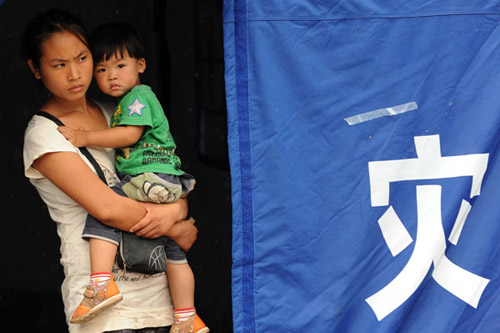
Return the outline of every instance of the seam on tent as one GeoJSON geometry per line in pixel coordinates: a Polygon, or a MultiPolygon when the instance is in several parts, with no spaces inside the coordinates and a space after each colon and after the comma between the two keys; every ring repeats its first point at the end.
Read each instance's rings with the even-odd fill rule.
{"type": "MultiPolygon", "coordinates": [[[[455,16],[496,16],[500,15],[499,11],[490,12],[488,11],[478,11],[476,12],[443,12],[431,13],[433,12],[425,13],[394,13],[372,14],[368,14],[364,15],[362,14],[344,15],[320,17],[316,16],[292,17],[262,17],[258,16],[248,19],[247,22],[270,21],[326,21],[347,20],[370,19],[402,19],[421,18],[432,17],[455,16]]],[[[223,23],[229,23],[228,21],[223,23]]]]}
{"type": "Polygon", "coordinates": [[[241,188],[242,222],[242,290],[243,328],[244,332],[255,332],[254,276],[254,246],[252,180],[249,117],[248,88],[248,55],[247,44],[248,40],[247,21],[247,4],[246,0],[236,0],[234,4],[235,32],[236,87],[237,109],[239,140],[241,188]]]}

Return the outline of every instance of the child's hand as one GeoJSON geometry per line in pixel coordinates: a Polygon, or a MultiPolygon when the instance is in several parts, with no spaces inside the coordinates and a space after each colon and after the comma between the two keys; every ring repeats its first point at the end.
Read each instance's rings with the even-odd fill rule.
{"type": "Polygon", "coordinates": [[[77,130],[70,128],[66,126],[58,126],[58,131],[69,141],[76,147],[82,147],[86,146],[85,137],[85,132],[83,127],[77,130]]]}

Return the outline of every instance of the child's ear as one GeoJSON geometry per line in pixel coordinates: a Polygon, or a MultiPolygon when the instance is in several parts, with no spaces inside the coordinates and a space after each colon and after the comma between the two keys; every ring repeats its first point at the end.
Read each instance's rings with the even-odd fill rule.
{"type": "Polygon", "coordinates": [[[140,58],[138,61],[138,69],[139,73],[144,73],[144,72],[146,68],[146,62],[145,58],[140,58]]]}
{"type": "Polygon", "coordinates": [[[33,74],[36,79],[40,79],[41,77],[39,70],[39,69],[36,68],[32,60],[33,59],[28,59],[28,61],[27,62],[29,67],[33,74]]]}

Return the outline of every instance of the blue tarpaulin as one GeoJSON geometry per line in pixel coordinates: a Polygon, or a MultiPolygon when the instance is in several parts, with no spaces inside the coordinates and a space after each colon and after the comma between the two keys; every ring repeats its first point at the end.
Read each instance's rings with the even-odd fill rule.
{"type": "Polygon", "coordinates": [[[341,1],[269,0],[239,1],[224,1],[224,39],[229,150],[231,170],[233,211],[233,310],[234,332],[500,332],[500,166],[499,162],[500,118],[500,1],[415,1],[349,0],[341,1]]]}

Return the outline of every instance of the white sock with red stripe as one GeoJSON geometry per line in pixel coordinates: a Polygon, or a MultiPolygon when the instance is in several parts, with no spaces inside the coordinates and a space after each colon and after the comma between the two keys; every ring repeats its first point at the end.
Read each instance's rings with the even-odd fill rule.
{"type": "Polygon", "coordinates": [[[110,281],[112,273],[103,272],[99,272],[101,273],[94,273],[90,275],[90,283],[93,287],[97,287],[107,283],[110,281]]]}
{"type": "Polygon", "coordinates": [[[183,322],[187,320],[191,317],[195,315],[196,312],[195,307],[190,308],[180,309],[175,309],[174,311],[175,323],[178,323],[183,322]]]}

